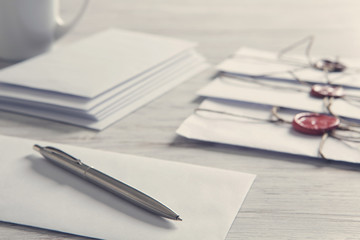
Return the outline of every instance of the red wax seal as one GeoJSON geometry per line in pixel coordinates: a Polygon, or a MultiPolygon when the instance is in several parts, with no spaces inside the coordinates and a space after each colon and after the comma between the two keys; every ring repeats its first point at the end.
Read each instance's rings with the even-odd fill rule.
{"type": "Polygon", "coordinates": [[[344,96],[344,91],[342,87],[338,86],[324,85],[316,84],[312,86],[310,94],[311,96],[319,98],[330,97],[332,97],[339,98],[344,96]]]}
{"type": "Polygon", "coordinates": [[[340,123],[339,119],[335,117],[327,115],[315,113],[298,113],[300,114],[296,114],[292,122],[292,124],[293,128],[299,132],[306,134],[315,135],[321,135],[324,133],[336,128],[340,123]]]}
{"type": "Polygon", "coordinates": [[[322,59],[313,64],[313,66],[314,68],[322,71],[335,72],[343,72],[346,68],[347,67],[343,64],[337,61],[333,61],[326,59],[322,59]]]}

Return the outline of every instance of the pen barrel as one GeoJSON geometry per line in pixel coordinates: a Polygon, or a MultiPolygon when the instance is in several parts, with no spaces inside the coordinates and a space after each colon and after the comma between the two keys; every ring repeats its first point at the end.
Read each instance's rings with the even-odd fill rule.
{"type": "Polygon", "coordinates": [[[126,200],[137,206],[142,208],[155,214],[160,216],[176,220],[179,216],[174,212],[170,209],[158,201],[142,192],[126,184],[103,173],[93,168],[89,168],[84,175],[84,178],[116,195],[117,196],[126,200]]]}
{"type": "Polygon", "coordinates": [[[167,218],[176,220],[180,220],[179,215],[178,215],[170,209],[161,203],[151,197],[136,189],[87,165],[76,159],[68,159],[68,158],[58,154],[54,154],[54,152],[49,152],[44,149],[39,150],[43,156],[55,164],[77,175],[98,186],[131,203],[154,214],[167,218]]]}

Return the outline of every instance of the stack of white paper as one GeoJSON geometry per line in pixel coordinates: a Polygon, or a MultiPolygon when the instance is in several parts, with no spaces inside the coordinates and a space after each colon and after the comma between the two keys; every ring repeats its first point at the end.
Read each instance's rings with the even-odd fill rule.
{"type": "Polygon", "coordinates": [[[242,204],[254,180],[255,175],[173,162],[63,145],[9,137],[0,136],[0,147],[3,159],[0,171],[0,200],[1,221],[5,221],[102,239],[167,239],[171,240],[198,239],[220,240],[224,239],[242,204]],[[33,144],[50,145],[61,149],[99,170],[142,191],[158,200],[178,213],[183,218],[183,222],[164,219],[141,209],[52,164],[32,149],[33,144]]]}
{"type": "MultiPolygon", "coordinates": [[[[328,159],[358,163],[360,158],[360,141],[352,141],[348,137],[356,137],[356,132],[360,130],[352,125],[353,131],[333,130],[338,134],[342,135],[341,140],[330,136],[324,143],[321,136],[308,135],[294,131],[291,122],[296,114],[302,112],[312,112],[330,114],[342,117],[341,123],[349,124],[344,120],[351,120],[352,124],[358,124],[360,120],[360,72],[355,68],[360,65],[360,60],[341,60],[347,67],[344,72],[337,72],[325,73],[310,66],[306,58],[293,55],[284,59],[278,59],[277,54],[246,48],[241,48],[230,58],[220,63],[217,67],[222,73],[215,79],[198,91],[199,95],[207,98],[189,118],[185,120],[178,129],[177,133],[188,138],[243,146],[270,151],[315,157],[324,157],[328,159]],[[331,105],[328,99],[316,98],[310,95],[313,84],[327,82],[341,84],[345,96],[331,100],[331,105]],[[273,106],[281,107],[279,115],[287,120],[287,123],[273,122],[274,116],[271,112],[273,106]]],[[[358,133],[356,139],[360,139],[358,133]]]]}
{"type": "Polygon", "coordinates": [[[207,65],[202,57],[194,51],[195,43],[159,36],[115,29],[110,29],[73,44],[9,67],[0,71],[0,109],[45,118],[98,130],[105,128],[119,119],[164,93],[178,84],[205,69],[207,65]]]}

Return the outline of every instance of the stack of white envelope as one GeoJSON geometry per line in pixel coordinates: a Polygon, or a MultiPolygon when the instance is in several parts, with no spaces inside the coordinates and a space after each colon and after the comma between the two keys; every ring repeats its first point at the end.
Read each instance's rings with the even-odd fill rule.
{"type": "Polygon", "coordinates": [[[115,29],[109,29],[67,46],[58,48],[50,52],[6,68],[0,71],[0,109],[53,120],[80,126],[97,130],[101,130],[140,107],[203,70],[207,67],[204,58],[194,51],[195,43],[166,37],[115,29]]]}
{"type": "MultiPolygon", "coordinates": [[[[296,114],[302,112],[312,112],[330,114],[335,114],[345,121],[350,121],[358,124],[360,120],[360,72],[357,68],[360,64],[360,59],[339,59],[346,67],[345,71],[325,73],[309,65],[306,57],[291,54],[284,59],[279,59],[277,53],[245,48],[241,48],[230,58],[219,64],[217,68],[220,72],[216,78],[203,88],[198,91],[198,95],[206,98],[194,113],[178,128],[177,133],[188,138],[236,145],[276,152],[280,152],[313,157],[325,157],[326,159],[360,163],[360,143],[341,140],[330,137],[322,144],[321,136],[308,135],[295,131],[290,123],[296,114]],[[333,100],[331,104],[321,98],[315,98],[310,95],[311,89],[314,84],[325,84],[326,82],[343,86],[344,96],[333,100]],[[273,123],[272,106],[280,107],[278,114],[289,123],[273,123]]],[[[345,133],[354,136],[350,131],[345,133]]]]}

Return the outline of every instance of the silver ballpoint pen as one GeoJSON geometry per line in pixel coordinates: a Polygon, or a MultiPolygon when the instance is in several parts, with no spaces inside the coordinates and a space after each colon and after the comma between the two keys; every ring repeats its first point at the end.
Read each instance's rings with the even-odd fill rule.
{"type": "Polygon", "coordinates": [[[85,164],[81,161],[66,153],[58,149],[49,146],[43,147],[34,144],[33,149],[40,153],[44,158],[69,171],[91,182],[125,200],[152,213],[162,217],[174,220],[182,221],[178,214],[177,214],[167,207],[156,200],[134,188],[101,172],[85,164]]]}

